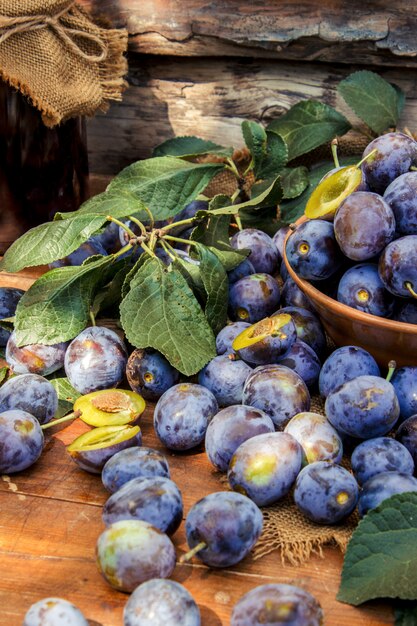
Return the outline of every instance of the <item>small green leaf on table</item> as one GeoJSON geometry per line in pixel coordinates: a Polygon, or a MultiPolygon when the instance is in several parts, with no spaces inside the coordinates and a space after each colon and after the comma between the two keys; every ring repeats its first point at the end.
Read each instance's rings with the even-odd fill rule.
{"type": "Polygon", "coordinates": [[[345,134],[351,127],[347,119],[332,107],[319,101],[307,100],[298,103],[291,107],[289,111],[268,125],[267,130],[275,132],[282,137],[288,148],[288,160],[290,161],[330,141],[336,136],[345,134]]]}
{"type": "Polygon", "coordinates": [[[73,410],[73,405],[76,400],[81,394],[74,389],[66,377],[62,377],[60,378],[51,378],[50,381],[57,393],[58,397],[58,409],[53,419],[57,419],[67,414],[73,410]]]}
{"type": "Polygon", "coordinates": [[[365,70],[361,70],[352,74],[338,84],[337,88],[339,92],[348,105],[375,133],[380,134],[388,129],[397,125],[399,115],[402,105],[402,101],[401,92],[377,74],[371,71],[365,70]]]}
{"type": "Polygon", "coordinates": [[[194,136],[179,136],[167,140],[154,148],[152,157],[170,156],[183,157],[196,157],[201,155],[210,154],[217,156],[222,156],[227,157],[233,155],[233,148],[221,146],[213,142],[194,136]]]}
{"type": "Polygon", "coordinates": [[[176,369],[188,376],[195,374],[210,360],[216,355],[214,335],[202,310],[186,280],[177,269],[165,267],[158,259],[150,258],[140,268],[131,284],[129,292],[122,302],[120,308],[122,326],[130,343],[139,348],[153,347],[161,352],[176,369]]]}
{"type": "Polygon", "coordinates": [[[356,528],[348,545],[344,560],[341,583],[337,597],[338,600],[356,606],[375,598],[399,598],[405,600],[417,600],[417,492],[396,495],[384,501],[375,509],[369,511],[356,528]]]}

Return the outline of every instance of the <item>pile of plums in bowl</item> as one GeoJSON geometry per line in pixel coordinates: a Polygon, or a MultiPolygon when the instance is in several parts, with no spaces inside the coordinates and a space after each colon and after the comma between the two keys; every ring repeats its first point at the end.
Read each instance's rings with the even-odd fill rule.
{"type": "Polygon", "coordinates": [[[373,354],[379,363],[385,363],[393,357],[400,364],[417,365],[417,194],[417,142],[410,136],[395,131],[378,137],[367,146],[359,165],[333,169],[322,179],[307,203],[305,213],[288,233],[284,253],[285,265],[290,277],[309,299],[321,318],[327,332],[337,345],[355,344],[361,346],[373,354]]]}

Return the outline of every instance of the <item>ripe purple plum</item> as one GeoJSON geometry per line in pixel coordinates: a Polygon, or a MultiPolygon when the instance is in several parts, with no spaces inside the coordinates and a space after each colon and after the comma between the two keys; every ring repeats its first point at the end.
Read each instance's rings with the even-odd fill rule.
{"type": "Polygon", "coordinates": [[[127,352],[124,343],[115,332],[105,327],[94,326],[84,329],[70,344],[66,352],[64,365],[66,374],[71,384],[79,393],[84,395],[93,391],[112,388],[116,386],[123,380],[127,362],[127,352]]]}
{"type": "Polygon", "coordinates": [[[348,306],[367,313],[387,318],[391,318],[394,312],[395,298],[385,288],[379,276],[377,264],[369,263],[361,263],[347,270],[340,280],[337,293],[337,300],[348,306]]]}
{"type": "Polygon", "coordinates": [[[402,299],[397,299],[397,305],[394,313],[393,318],[394,319],[401,322],[408,323],[417,324],[417,302],[414,300],[406,300],[402,299]]]}
{"type": "Polygon", "coordinates": [[[383,251],[379,260],[378,269],[380,277],[386,289],[396,296],[417,298],[417,235],[409,235],[392,241],[383,251]]]}
{"type": "Polygon", "coordinates": [[[113,524],[104,531],[98,538],[96,551],[99,570],[108,583],[118,590],[131,593],[139,584],[154,578],[169,578],[175,567],[176,558],[174,546],[168,536],[145,521],[131,520],[123,520],[113,524]]]}
{"type": "Polygon", "coordinates": [[[239,265],[232,270],[228,272],[228,276],[229,284],[232,284],[245,277],[256,273],[255,269],[252,263],[248,259],[244,259],[239,265]]]}
{"type": "Polygon", "coordinates": [[[195,552],[198,558],[208,566],[221,568],[233,566],[242,560],[250,551],[257,541],[261,533],[263,525],[263,517],[261,511],[250,499],[239,493],[224,491],[210,494],[193,505],[186,518],[185,529],[188,544],[191,550],[197,547],[202,548],[195,552]]]}
{"type": "Polygon", "coordinates": [[[143,520],[169,535],[173,534],[178,528],[182,520],[183,510],[183,505],[181,493],[176,484],[168,478],[162,477],[153,477],[147,478],[140,477],[132,479],[126,483],[117,491],[110,496],[104,505],[102,517],[106,527],[118,521],[130,519],[143,520]]]}
{"type": "Polygon", "coordinates": [[[36,374],[24,374],[10,378],[0,388],[0,411],[4,411],[16,409],[25,411],[36,417],[40,424],[44,424],[48,422],[55,416],[58,406],[58,398],[57,393],[50,381],[43,377],[36,374]]]}
{"type": "Polygon", "coordinates": [[[384,379],[377,376],[363,375],[346,382],[328,395],[325,404],[326,415],[331,424],[340,432],[361,439],[370,439],[387,434],[397,421],[400,413],[399,403],[393,385],[384,379]]]}
{"type": "Polygon", "coordinates": [[[304,222],[298,226],[296,230],[288,237],[286,244],[286,253],[288,261],[293,270],[302,278],[308,280],[326,280],[338,270],[342,263],[343,258],[336,240],[332,224],[324,220],[317,219],[304,222]]]}
{"type": "Polygon", "coordinates": [[[343,445],[341,437],[325,416],[312,412],[304,412],[296,415],[289,421],[285,428],[284,432],[294,437],[302,447],[303,453],[303,465],[309,464],[318,461],[326,461],[336,463],[340,463],[343,455],[343,445]]]}
{"type": "Polygon", "coordinates": [[[233,340],[245,329],[250,327],[250,324],[247,322],[232,322],[225,326],[218,334],[216,338],[216,350],[218,355],[234,353],[232,346],[233,340]]]}
{"type": "Polygon", "coordinates": [[[286,353],[277,359],[277,363],[293,370],[302,378],[309,389],[315,387],[318,381],[321,365],[319,358],[311,347],[301,340],[297,339],[286,353]]]}
{"type": "Polygon", "coordinates": [[[254,323],[266,317],[276,310],[280,301],[280,290],[277,282],[271,275],[264,273],[257,273],[243,278],[232,284],[229,290],[229,312],[230,316],[233,320],[254,323]]]}
{"type": "Polygon", "coordinates": [[[162,395],[155,407],[154,416],[154,426],[156,434],[166,447],[173,450],[187,450],[195,447],[203,441],[209,423],[218,410],[218,404],[214,395],[206,388],[201,385],[190,383],[181,383],[172,387],[162,395]]]}
{"type": "Polygon", "coordinates": [[[369,155],[372,151],[377,150],[372,156],[363,162],[362,167],[368,184],[371,190],[382,195],[387,187],[396,179],[403,174],[409,171],[411,167],[417,165],[417,142],[406,134],[399,132],[391,132],[380,136],[370,142],[363,153],[363,157],[369,155]]]}
{"type": "Polygon", "coordinates": [[[19,348],[16,343],[16,334],[14,330],[11,334],[6,346],[6,360],[15,374],[26,374],[31,373],[46,376],[62,368],[64,364],[65,354],[68,346],[68,342],[62,342],[54,345],[34,344],[29,344],[19,348]]]}
{"type": "Polygon", "coordinates": [[[282,289],[281,298],[281,302],[286,308],[293,307],[301,308],[308,310],[314,314],[317,313],[312,302],[303,292],[289,275],[284,284],[282,289]]]}
{"type": "Polygon", "coordinates": [[[413,415],[400,424],[400,425],[396,432],[396,439],[405,446],[412,456],[415,464],[417,467],[417,415],[413,415]]]}
{"type": "Polygon", "coordinates": [[[131,447],[120,451],[113,455],[105,464],[102,471],[102,481],[105,488],[112,493],[116,492],[126,483],[134,478],[149,478],[158,476],[163,477],[170,478],[170,473],[168,463],[163,454],[156,450],[145,447],[131,447]]]}
{"type": "Polygon", "coordinates": [[[207,456],[216,469],[222,472],[226,472],[228,468],[230,460],[238,447],[246,440],[257,435],[270,432],[274,432],[275,428],[271,419],[267,414],[260,410],[255,408],[243,405],[235,405],[224,408],[215,415],[208,426],[205,439],[205,447],[207,456]]]}
{"type": "Polygon", "coordinates": [[[55,261],[49,264],[49,267],[53,269],[66,266],[80,266],[89,257],[97,255],[107,256],[107,252],[100,241],[93,237],[92,237],[83,243],[74,251],[66,257],[55,261]]]}
{"type": "Polygon", "coordinates": [[[361,348],[356,346],[344,346],[333,351],[324,363],[319,376],[319,388],[321,396],[326,397],[333,391],[343,384],[359,376],[368,374],[375,376],[380,376],[380,370],[374,358],[368,352],[361,348]]]}
{"type": "Polygon", "coordinates": [[[71,603],[64,599],[55,597],[47,597],[33,604],[26,613],[24,619],[22,626],[88,626],[88,622],[80,610],[71,603]]]}
{"type": "Polygon", "coordinates": [[[313,313],[307,309],[295,306],[286,306],[273,315],[286,313],[290,315],[295,325],[298,339],[309,345],[315,352],[319,358],[323,357],[326,350],[326,338],[324,330],[319,318],[313,313]]]}
{"type": "Polygon", "coordinates": [[[0,416],[0,474],[6,474],[15,473],[26,469],[35,463],[42,453],[44,442],[43,432],[37,419],[24,410],[15,410],[1,411],[0,416]]]}
{"type": "Polygon", "coordinates": [[[395,218],[392,210],[382,197],[373,192],[355,192],[346,198],[337,210],[334,221],[334,232],[338,243],[343,253],[350,259],[356,261],[364,261],[376,256],[393,240],[395,233],[395,218]]]}
{"type": "Polygon", "coordinates": [[[198,383],[211,391],[215,397],[219,406],[224,407],[240,403],[242,400],[243,388],[246,379],[253,369],[246,363],[230,354],[224,354],[215,357],[201,370],[198,376],[198,383]]]}
{"type": "Polygon", "coordinates": [[[243,596],[234,606],[231,617],[231,626],[262,626],[267,623],[273,626],[323,626],[323,612],[319,603],[310,593],[296,586],[284,584],[266,584],[254,588],[243,596]]]}
{"type": "Polygon", "coordinates": [[[383,198],[389,205],[394,213],[396,224],[396,233],[399,235],[417,235],[417,171],[411,171],[403,174],[394,180],[386,189],[383,198]]]}
{"type": "Polygon", "coordinates": [[[286,354],[296,341],[297,335],[295,326],[290,315],[278,313],[271,317],[263,319],[244,330],[233,340],[232,347],[244,361],[252,365],[261,365],[274,363],[281,357],[286,354]]]}
{"type": "MultiPolygon", "coordinates": [[[[196,213],[199,211],[206,211],[208,208],[208,202],[204,200],[194,200],[187,205],[173,218],[172,222],[175,223],[195,217],[196,213]]],[[[173,235],[182,233],[189,228],[189,225],[179,225],[170,231],[173,235]]]]}
{"type": "Polygon", "coordinates": [[[397,395],[400,407],[400,417],[402,421],[417,413],[417,367],[413,366],[407,366],[396,369],[391,380],[397,395]]]}
{"type": "Polygon", "coordinates": [[[262,410],[270,416],[278,430],[283,430],[290,419],[295,415],[302,412],[309,411],[311,401],[308,389],[301,377],[294,371],[282,365],[267,365],[258,367],[250,374],[245,383],[242,400],[243,404],[262,410]]]}
{"type": "Polygon", "coordinates": [[[284,248],[285,240],[287,236],[290,231],[291,230],[289,226],[282,226],[275,234],[272,239],[277,248],[281,258],[285,257],[284,256],[284,248]]]}
{"type": "Polygon", "coordinates": [[[358,508],[360,516],[364,515],[370,510],[375,508],[386,499],[397,494],[409,492],[417,492],[417,479],[409,474],[393,471],[378,474],[372,477],[364,483],[359,497],[358,508]]]}
{"type": "Polygon", "coordinates": [[[123,614],[123,626],[200,626],[201,622],[199,609],[190,593],[179,583],[171,580],[161,579],[152,579],[141,584],[134,590],[125,606],[123,614]]]}
{"type": "Polygon", "coordinates": [[[238,232],[230,239],[230,245],[236,249],[245,249],[250,250],[249,259],[255,269],[255,273],[262,273],[271,274],[276,271],[280,260],[280,256],[277,248],[272,239],[264,232],[260,230],[252,228],[248,228],[238,232]]]}
{"type": "Polygon", "coordinates": [[[126,371],[127,379],[132,390],[149,400],[156,401],[162,394],[179,381],[179,373],[167,360],[163,355],[155,351],[152,352],[141,349],[135,349],[129,357],[127,364],[126,371]]]}
{"type": "Polygon", "coordinates": [[[228,477],[229,483],[233,490],[246,495],[260,507],[274,503],[288,493],[301,469],[302,457],[302,447],[290,434],[280,432],[262,434],[251,438],[242,443],[236,450],[229,464],[228,477]]]}
{"type": "MultiPolygon", "coordinates": [[[[25,292],[19,289],[6,287],[0,287],[0,320],[14,316],[18,302],[25,292]]],[[[0,346],[6,346],[6,345],[11,333],[7,330],[3,328],[0,328],[0,346]]]]}
{"type": "Polygon", "coordinates": [[[385,472],[390,472],[394,471],[412,475],[414,472],[414,462],[412,456],[405,446],[398,441],[389,437],[379,437],[374,439],[370,439],[359,444],[354,450],[351,457],[351,464],[353,472],[359,484],[363,484],[372,477],[385,472]]]}
{"type": "Polygon", "coordinates": [[[352,513],[356,506],[359,494],[359,488],[355,479],[349,471],[339,465],[326,461],[319,461],[310,464],[303,468],[297,477],[294,490],[294,501],[297,507],[309,520],[321,524],[335,524],[345,518],[352,513]]]}

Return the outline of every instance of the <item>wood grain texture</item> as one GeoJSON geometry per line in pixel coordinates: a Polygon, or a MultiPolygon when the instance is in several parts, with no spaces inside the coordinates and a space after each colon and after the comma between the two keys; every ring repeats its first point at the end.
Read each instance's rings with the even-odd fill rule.
{"type": "Polygon", "coordinates": [[[127,26],[130,36],[130,49],[142,53],[187,56],[258,56],[288,59],[304,59],[348,63],[406,64],[415,65],[417,50],[415,32],[417,25],[417,10],[408,0],[399,0],[390,4],[376,0],[365,3],[355,0],[348,3],[337,0],[302,0],[287,0],[283,2],[265,2],[257,0],[247,3],[237,0],[207,2],[203,0],[144,0],[140,3],[135,0],[81,0],[81,4],[95,13],[105,15],[117,26],[127,26]]]}
{"type": "MultiPolygon", "coordinates": [[[[103,174],[114,174],[133,161],[150,156],[153,148],[163,141],[176,135],[194,134],[224,145],[242,146],[241,124],[244,119],[251,119],[265,124],[282,114],[294,104],[305,98],[313,98],[335,106],[355,121],[355,117],[336,93],[337,84],[353,70],[361,67],[331,66],[315,63],[276,62],[272,60],[234,59],[187,59],[131,56],[129,78],[130,86],[125,93],[121,104],[114,104],[106,115],[98,115],[88,122],[88,137],[91,171],[103,174]]],[[[379,69],[380,75],[402,87],[406,95],[406,105],[401,122],[417,130],[417,104],[416,75],[411,70],[379,69]]]]}

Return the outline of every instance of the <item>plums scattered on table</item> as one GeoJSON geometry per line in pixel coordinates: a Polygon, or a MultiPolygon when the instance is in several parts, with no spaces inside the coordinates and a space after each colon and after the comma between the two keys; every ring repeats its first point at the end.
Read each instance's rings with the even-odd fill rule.
{"type": "Polygon", "coordinates": [[[374,439],[369,439],[359,444],[354,450],[351,457],[351,464],[353,472],[359,484],[362,484],[374,476],[386,472],[398,472],[412,475],[414,472],[414,463],[413,458],[407,448],[397,441],[389,437],[379,437],[374,439]]]}
{"type": "Polygon", "coordinates": [[[263,273],[272,274],[277,268],[280,258],[278,250],[272,239],[267,234],[262,231],[257,229],[250,228],[244,229],[238,232],[231,238],[230,243],[233,248],[238,249],[249,249],[250,253],[248,259],[254,267],[256,273],[263,273]]]}
{"type": "Polygon", "coordinates": [[[327,279],[335,273],[341,265],[343,258],[336,240],[332,224],[324,220],[317,219],[304,222],[298,226],[296,230],[288,237],[286,244],[286,253],[288,261],[294,271],[302,278],[309,280],[322,280],[327,279]]]}
{"type": "Polygon", "coordinates": [[[296,328],[289,314],[278,312],[272,316],[264,319],[243,330],[234,340],[231,347],[236,351],[241,359],[252,365],[260,365],[276,363],[278,359],[286,354],[295,342],[297,338],[296,328]]]}
{"type": "Polygon", "coordinates": [[[394,495],[407,492],[417,492],[417,478],[406,473],[391,471],[378,474],[372,477],[363,484],[358,503],[358,509],[361,516],[365,515],[368,511],[376,507],[386,499],[394,495]]]}
{"type": "Polygon", "coordinates": [[[71,603],[64,599],[55,597],[47,597],[33,604],[26,613],[24,619],[22,626],[88,626],[88,622],[80,610],[71,603]]]}
{"type": "Polygon", "coordinates": [[[232,346],[233,341],[237,335],[250,326],[249,322],[238,322],[240,321],[227,324],[218,334],[216,338],[216,351],[218,355],[234,353],[232,346]]]}
{"type": "Polygon", "coordinates": [[[8,340],[6,347],[6,360],[15,374],[24,374],[31,373],[46,376],[62,368],[68,344],[67,342],[62,342],[54,345],[34,344],[18,347],[16,343],[16,334],[13,330],[8,340]]]}
{"type": "MultiPolygon", "coordinates": [[[[16,288],[4,287],[0,287],[0,319],[3,319],[13,317],[15,313],[17,305],[20,299],[25,292],[22,290],[16,288]]],[[[0,328],[0,346],[6,346],[6,345],[11,333],[7,330],[3,328],[0,328]]]]}
{"type": "Polygon", "coordinates": [[[369,159],[365,160],[362,166],[368,184],[371,190],[379,194],[383,193],[386,189],[396,178],[409,171],[411,166],[417,165],[417,142],[409,136],[400,132],[390,132],[382,135],[371,141],[365,149],[363,155],[365,157],[375,150],[377,151],[369,159]]]}
{"type": "Polygon", "coordinates": [[[343,384],[359,376],[367,375],[379,376],[380,372],[379,368],[374,358],[365,349],[355,346],[344,346],[333,351],[323,365],[319,377],[319,388],[321,396],[326,397],[333,391],[343,384]]]}
{"type": "Polygon", "coordinates": [[[296,340],[288,351],[282,356],[277,359],[277,363],[291,369],[301,377],[309,389],[314,388],[318,382],[321,366],[318,356],[310,346],[301,340],[296,340]]]}
{"type": "Polygon", "coordinates": [[[36,462],[42,453],[44,442],[43,432],[37,419],[24,410],[14,410],[2,411],[0,414],[0,474],[6,474],[18,472],[28,468],[36,462]]]}
{"type": "Polygon", "coordinates": [[[24,374],[10,378],[0,388],[0,411],[4,411],[18,409],[28,412],[38,420],[40,424],[44,424],[48,422],[55,416],[58,406],[58,398],[57,393],[50,381],[43,377],[36,374],[24,374]]]}
{"type": "Polygon", "coordinates": [[[263,272],[244,277],[231,285],[229,291],[229,310],[230,316],[233,320],[254,323],[266,317],[276,311],[280,300],[280,290],[277,281],[270,275],[263,272]]]}
{"type": "Polygon", "coordinates": [[[242,360],[233,358],[233,355],[225,354],[216,356],[199,372],[198,379],[199,384],[207,388],[215,397],[220,407],[241,403],[244,384],[249,374],[252,372],[252,368],[242,360]]]}
{"type": "Polygon", "coordinates": [[[342,440],[338,432],[330,423],[325,416],[312,412],[304,412],[296,415],[287,423],[284,432],[289,434],[295,438],[301,446],[303,451],[303,464],[312,463],[318,461],[327,461],[337,463],[341,462],[343,454],[343,445],[342,440]]]}
{"type": "Polygon", "coordinates": [[[111,456],[104,466],[102,472],[102,481],[105,488],[109,491],[113,493],[122,487],[127,482],[135,478],[150,478],[159,476],[162,477],[170,478],[170,472],[167,460],[161,452],[145,447],[138,447],[134,446],[120,451],[111,456]]]}
{"type": "Polygon", "coordinates": [[[326,348],[326,339],[323,327],[318,317],[309,310],[295,306],[287,306],[281,309],[275,314],[289,314],[291,317],[296,329],[297,338],[310,346],[320,359],[324,355],[326,348]]]}
{"type": "Polygon", "coordinates": [[[384,199],[389,205],[393,211],[396,223],[396,232],[399,236],[417,234],[417,171],[411,171],[403,174],[397,178],[386,188],[384,195],[384,199]]]}
{"type": "Polygon", "coordinates": [[[163,355],[155,351],[149,351],[141,349],[135,349],[129,357],[127,364],[126,371],[127,379],[132,390],[140,394],[145,398],[154,401],[158,400],[162,394],[179,381],[179,373],[167,360],[163,355]]]}
{"type": "Polygon", "coordinates": [[[405,367],[397,368],[392,377],[391,382],[396,392],[400,407],[400,417],[402,421],[417,413],[417,366],[407,366],[405,367]]]}
{"type": "Polygon", "coordinates": [[[403,422],[400,425],[396,432],[396,439],[405,446],[412,456],[415,464],[417,467],[417,414],[412,416],[411,416],[403,422]]]}

